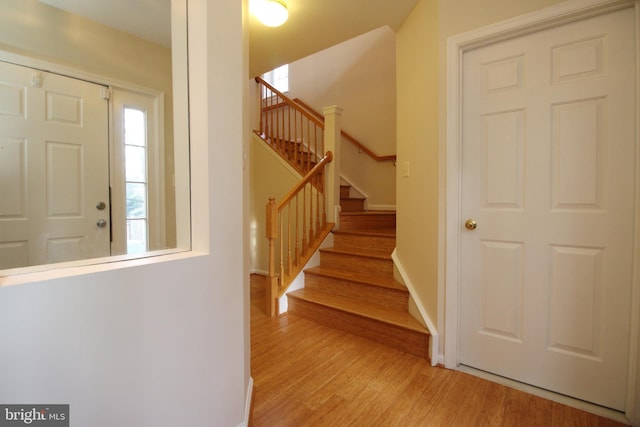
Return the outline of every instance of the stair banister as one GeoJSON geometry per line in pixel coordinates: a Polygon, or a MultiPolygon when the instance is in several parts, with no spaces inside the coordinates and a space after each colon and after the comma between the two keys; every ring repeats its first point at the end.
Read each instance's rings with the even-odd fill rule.
{"type": "Polygon", "coordinates": [[[326,166],[333,161],[333,151],[327,151],[324,156],[316,166],[312,169],[289,191],[277,205],[278,211],[282,210],[283,207],[294,198],[297,193],[307,184],[312,182],[313,177],[322,171],[322,168],[326,166]]]}
{"type": "Polygon", "coordinates": [[[254,79],[258,84],[259,114],[260,120],[259,124],[260,128],[256,133],[273,149],[278,153],[303,175],[312,168],[326,150],[324,146],[324,121],[319,119],[265,81],[260,76],[254,79]]]}
{"type": "Polygon", "coordinates": [[[255,77],[258,87],[260,127],[256,134],[304,177],[278,204],[272,197],[267,205],[267,217],[266,234],[269,241],[269,273],[266,284],[267,302],[267,311],[272,317],[279,313],[278,298],[284,294],[291,282],[300,272],[308,260],[331,230],[339,212],[339,161],[332,162],[334,153],[340,153],[340,117],[343,110],[337,106],[325,107],[325,117],[318,118],[259,77],[255,77]]]}
{"type": "MultiPolygon", "coordinates": [[[[343,130],[341,130],[341,135],[350,142],[358,148],[358,149],[366,154],[376,161],[391,161],[395,162],[397,159],[397,155],[383,155],[381,156],[376,154],[371,150],[351,135],[343,130]]],[[[322,120],[323,116],[318,112],[299,98],[292,100],[298,104],[310,113],[317,117],[318,119],[322,120]]]]}
{"type": "Polygon", "coordinates": [[[268,240],[268,273],[266,287],[266,313],[273,316],[278,312],[277,302],[278,294],[278,277],[275,272],[276,264],[276,240],[278,236],[277,227],[277,206],[275,197],[270,197],[266,210],[266,236],[268,240]]]}
{"type": "Polygon", "coordinates": [[[266,280],[266,306],[267,314],[273,317],[279,313],[278,300],[286,291],[292,280],[301,272],[309,257],[314,253],[333,227],[333,222],[327,221],[327,201],[323,190],[327,184],[320,181],[326,178],[326,169],[333,159],[333,153],[329,150],[312,169],[285,195],[281,201],[277,202],[274,197],[270,197],[266,207],[266,234],[269,244],[269,271],[266,280]],[[279,264],[275,260],[279,254],[279,264]]]}

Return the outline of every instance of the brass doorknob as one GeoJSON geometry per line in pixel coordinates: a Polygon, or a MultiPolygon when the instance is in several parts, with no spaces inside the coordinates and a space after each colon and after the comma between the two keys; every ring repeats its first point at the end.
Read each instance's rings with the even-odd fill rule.
{"type": "Polygon", "coordinates": [[[465,227],[469,230],[475,230],[477,227],[477,223],[476,221],[472,219],[468,219],[465,223],[465,227]]]}

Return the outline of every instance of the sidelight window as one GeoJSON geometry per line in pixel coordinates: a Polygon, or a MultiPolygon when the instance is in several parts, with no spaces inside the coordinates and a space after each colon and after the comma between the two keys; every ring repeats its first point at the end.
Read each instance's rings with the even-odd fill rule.
{"type": "Polygon", "coordinates": [[[142,253],[148,251],[148,192],[147,157],[146,113],[141,110],[125,107],[124,112],[125,152],[125,163],[126,167],[125,178],[126,206],[126,245],[128,254],[142,253]]]}

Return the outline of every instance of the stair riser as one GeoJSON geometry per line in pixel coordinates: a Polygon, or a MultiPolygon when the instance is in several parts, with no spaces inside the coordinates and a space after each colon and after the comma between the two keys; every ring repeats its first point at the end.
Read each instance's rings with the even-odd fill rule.
{"type": "Polygon", "coordinates": [[[377,304],[388,308],[407,311],[409,295],[407,291],[387,288],[365,284],[348,280],[318,275],[310,273],[305,273],[305,288],[314,289],[318,289],[331,294],[353,298],[365,302],[377,304]]]}
{"type": "Polygon", "coordinates": [[[395,212],[394,214],[384,215],[385,214],[377,215],[361,215],[353,214],[340,216],[340,229],[347,230],[379,229],[395,229],[396,223],[395,212]]]}
{"type": "Polygon", "coordinates": [[[359,212],[364,210],[364,199],[347,199],[343,198],[340,200],[341,212],[359,212]]]}
{"type": "Polygon", "coordinates": [[[423,358],[428,358],[428,342],[429,338],[427,334],[416,332],[375,320],[370,319],[354,314],[295,298],[289,297],[288,302],[289,312],[327,326],[357,335],[423,358]]]}
{"type": "Polygon", "coordinates": [[[350,197],[350,186],[340,186],[340,197],[341,199],[345,199],[350,197]]]}
{"type": "Polygon", "coordinates": [[[348,254],[338,254],[330,252],[321,251],[320,256],[320,265],[325,267],[351,271],[362,273],[374,273],[378,275],[393,275],[393,263],[391,259],[385,259],[366,257],[348,254]]]}
{"type": "Polygon", "coordinates": [[[396,241],[395,237],[387,236],[377,236],[355,235],[338,233],[334,233],[334,247],[340,249],[353,249],[368,248],[374,250],[390,255],[396,247],[396,241]]]}

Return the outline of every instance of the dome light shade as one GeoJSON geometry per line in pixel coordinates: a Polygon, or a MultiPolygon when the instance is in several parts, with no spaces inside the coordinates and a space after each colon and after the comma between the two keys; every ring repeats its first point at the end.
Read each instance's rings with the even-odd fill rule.
{"type": "Polygon", "coordinates": [[[276,27],[280,26],[286,22],[288,18],[288,12],[286,4],[280,0],[252,0],[251,5],[251,10],[258,20],[265,25],[271,27],[276,27]]]}

